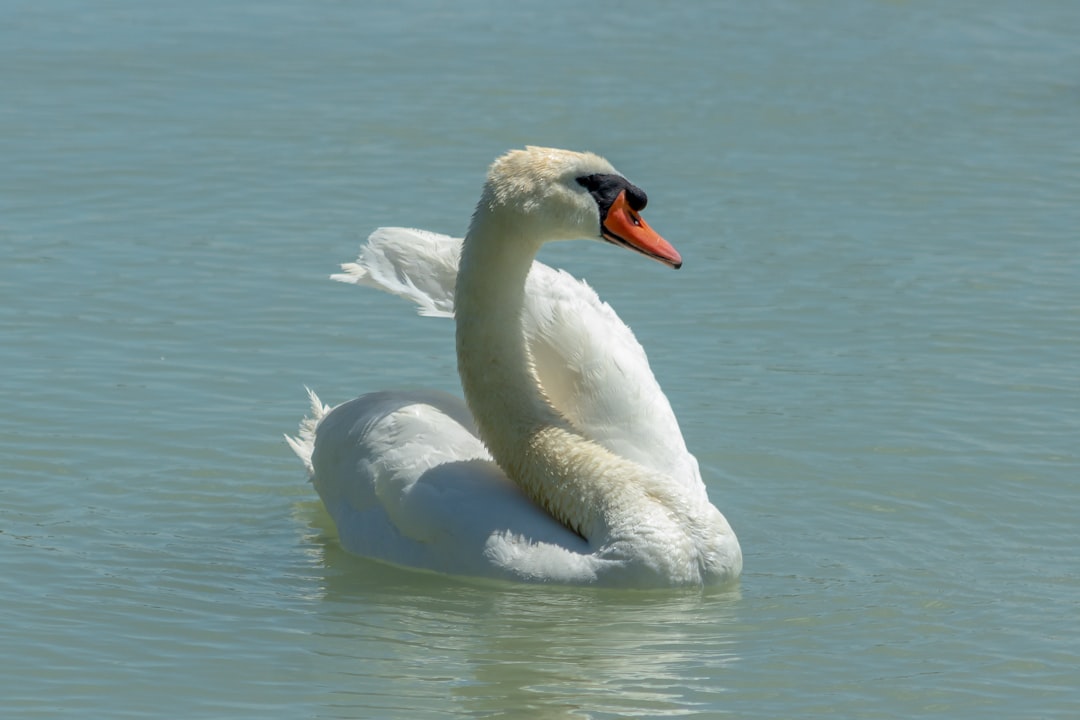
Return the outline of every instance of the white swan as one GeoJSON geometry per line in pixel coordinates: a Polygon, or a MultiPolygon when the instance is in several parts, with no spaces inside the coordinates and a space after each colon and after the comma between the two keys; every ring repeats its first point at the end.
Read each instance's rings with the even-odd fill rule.
{"type": "Polygon", "coordinates": [[[424,315],[456,316],[459,372],[468,406],[452,396],[431,391],[373,393],[329,409],[311,392],[312,413],[289,444],[304,462],[347,551],[397,564],[455,574],[565,583],[589,583],[635,587],[714,584],[738,577],[742,566],[741,549],[727,521],[708,499],[695,458],[686,449],[676,419],[632,333],[586,284],[533,260],[543,242],[591,237],[633,249],[676,268],[682,264],[678,253],[639,217],[647,197],[598,155],[532,147],[507,154],[493,163],[465,240],[400,228],[379,228],[338,280],[381,288],[415,301],[424,315]]]}

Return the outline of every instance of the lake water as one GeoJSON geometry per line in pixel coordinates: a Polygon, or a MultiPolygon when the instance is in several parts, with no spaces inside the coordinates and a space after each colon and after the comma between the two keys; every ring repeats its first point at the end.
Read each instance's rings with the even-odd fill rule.
{"type": "Polygon", "coordinates": [[[638,717],[1075,718],[1080,711],[1080,232],[1080,3],[1007,0],[713,3],[257,2],[18,1],[0,1],[0,694],[5,717],[256,718],[638,717]],[[650,194],[649,221],[684,254],[679,274],[597,243],[548,248],[542,258],[588,279],[636,331],[701,463],[712,497],[740,534],[746,569],[737,589],[643,593],[488,584],[407,572],[347,556],[338,548],[300,467],[282,439],[306,411],[305,384],[334,404],[371,389],[420,385],[458,392],[450,322],[418,318],[403,301],[327,280],[377,225],[403,225],[463,233],[489,161],[526,143],[599,151],[650,194]]]}

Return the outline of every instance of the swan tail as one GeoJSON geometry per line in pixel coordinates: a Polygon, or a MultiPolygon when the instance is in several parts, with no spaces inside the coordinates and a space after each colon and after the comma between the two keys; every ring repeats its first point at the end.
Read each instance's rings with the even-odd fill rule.
{"type": "Polygon", "coordinates": [[[310,479],[314,477],[314,470],[312,462],[312,456],[314,448],[316,429],[325,416],[330,412],[331,408],[323,403],[314,391],[307,387],[310,404],[310,415],[301,420],[296,436],[285,435],[286,442],[304,465],[310,479]]]}
{"type": "Polygon", "coordinates": [[[341,264],[342,272],[330,276],[332,280],[375,288],[411,301],[417,306],[419,315],[434,317],[453,317],[454,295],[461,240],[423,230],[389,227],[383,227],[373,232],[362,247],[356,262],[341,264]]]}

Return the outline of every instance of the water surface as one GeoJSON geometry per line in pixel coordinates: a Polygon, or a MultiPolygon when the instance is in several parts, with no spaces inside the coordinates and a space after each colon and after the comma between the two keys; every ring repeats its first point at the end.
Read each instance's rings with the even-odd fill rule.
{"type": "Polygon", "coordinates": [[[168,3],[0,3],[0,593],[0,689],[11,717],[798,717],[1072,718],[1080,706],[1076,505],[1080,464],[1080,267],[1076,251],[1080,188],[1080,6],[1070,2],[885,2],[495,5],[487,3],[168,3]],[[334,403],[373,389],[421,385],[457,392],[450,323],[416,317],[402,301],[326,280],[377,225],[408,225],[461,234],[491,158],[526,143],[596,150],[650,193],[649,221],[679,248],[687,264],[678,274],[596,243],[546,248],[543,259],[586,278],[637,332],[701,462],[712,497],[737,529],[747,559],[742,583],[731,591],[640,593],[474,583],[388,568],[342,554],[283,439],[305,411],[304,384],[334,403]]]}

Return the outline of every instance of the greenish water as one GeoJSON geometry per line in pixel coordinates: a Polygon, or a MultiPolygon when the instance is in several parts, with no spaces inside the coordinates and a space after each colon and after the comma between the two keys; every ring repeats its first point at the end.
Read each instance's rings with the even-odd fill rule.
{"type": "Polygon", "coordinates": [[[1080,493],[1080,202],[1080,6],[1073,2],[551,3],[150,3],[0,2],[0,696],[10,717],[330,718],[569,717],[1073,718],[1080,709],[1080,567],[1076,508],[1080,493]],[[376,388],[423,385],[457,392],[450,323],[415,317],[404,302],[326,280],[377,225],[408,225],[461,234],[491,158],[526,142],[599,151],[650,194],[649,219],[684,255],[679,274],[597,244],[554,247],[542,257],[587,279],[637,332],[700,460],[713,498],[739,533],[747,566],[739,589],[726,592],[629,593],[472,583],[390,569],[342,554],[326,530],[314,494],[282,439],[305,412],[305,383],[333,403],[376,388]]]}

